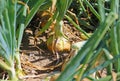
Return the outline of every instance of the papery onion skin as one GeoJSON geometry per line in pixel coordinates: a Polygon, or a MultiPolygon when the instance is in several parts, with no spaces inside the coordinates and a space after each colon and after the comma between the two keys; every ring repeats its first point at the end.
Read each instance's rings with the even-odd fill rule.
{"type": "Polygon", "coordinates": [[[56,39],[52,38],[54,37],[53,36],[49,37],[49,39],[47,41],[47,46],[50,51],[62,52],[67,51],[65,52],[70,51],[71,47],[70,41],[67,39],[63,37],[60,37],[56,39]]]}
{"type": "Polygon", "coordinates": [[[69,41],[65,38],[63,37],[61,37],[57,39],[56,46],[55,47],[58,52],[66,51],[70,51],[71,46],[70,41],[69,41]]]}

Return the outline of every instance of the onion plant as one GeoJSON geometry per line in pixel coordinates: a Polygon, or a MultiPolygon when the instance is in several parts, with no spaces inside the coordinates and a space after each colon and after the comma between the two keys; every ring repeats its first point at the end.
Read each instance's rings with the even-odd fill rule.
{"type": "Polygon", "coordinates": [[[20,1],[16,0],[0,0],[0,57],[4,58],[2,59],[0,59],[0,67],[5,70],[6,70],[9,76],[9,80],[14,81],[20,80],[19,79],[20,77],[24,75],[24,74],[21,67],[20,56],[19,52],[20,50],[20,46],[23,34],[25,28],[28,24],[39,8],[43,3],[46,0],[35,0],[37,1],[29,0],[25,0],[23,1],[25,2],[21,2],[24,0],[18,0],[20,1]],[[28,6],[30,6],[30,10],[29,8],[28,6]],[[32,3],[32,4],[30,3],[31,1],[32,3]],[[28,11],[30,12],[27,12],[28,11]]]}
{"type": "MultiPolygon", "coordinates": [[[[50,11],[52,15],[48,20],[48,21],[45,25],[36,35],[36,37],[38,36],[51,26],[53,25],[53,31],[51,31],[55,33],[54,34],[48,38],[47,43],[48,49],[50,50],[55,54],[57,54],[57,59],[58,57],[59,59],[58,54],[57,52],[66,51],[70,51],[70,42],[64,34],[63,31],[64,24],[63,21],[64,16],[70,5],[72,1],[73,0],[63,0],[65,1],[57,0],[49,0],[45,2],[47,3],[46,5],[51,3],[48,3],[47,2],[52,1],[52,3],[53,4],[49,5],[50,6],[48,7],[53,9],[54,6],[55,9],[53,10],[49,10],[50,11]]],[[[40,10],[41,12],[41,7],[44,11],[44,6],[41,6],[40,10]]],[[[47,7],[46,10],[48,10],[48,9],[47,7]]]]}

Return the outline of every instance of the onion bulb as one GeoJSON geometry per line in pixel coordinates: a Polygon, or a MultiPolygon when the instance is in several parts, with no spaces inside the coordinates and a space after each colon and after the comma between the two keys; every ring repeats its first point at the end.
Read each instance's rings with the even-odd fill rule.
{"type": "Polygon", "coordinates": [[[69,40],[64,37],[53,38],[55,37],[53,36],[49,37],[49,39],[47,41],[47,46],[49,50],[53,52],[57,52],[70,51],[71,45],[69,40]]]}

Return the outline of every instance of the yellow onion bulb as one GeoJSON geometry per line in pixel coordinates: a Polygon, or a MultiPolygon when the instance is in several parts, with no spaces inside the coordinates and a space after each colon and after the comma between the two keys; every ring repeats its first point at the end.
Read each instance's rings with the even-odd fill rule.
{"type": "Polygon", "coordinates": [[[53,51],[59,52],[70,51],[71,45],[69,40],[63,37],[59,37],[56,39],[52,38],[54,37],[52,35],[47,41],[47,46],[50,51],[55,52],[53,51]]]}
{"type": "Polygon", "coordinates": [[[69,42],[66,38],[62,37],[59,37],[56,42],[55,47],[55,48],[58,52],[61,51],[59,52],[66,51],[70,51],[70,46],[71,48],[70,40],[69,42]]]}

